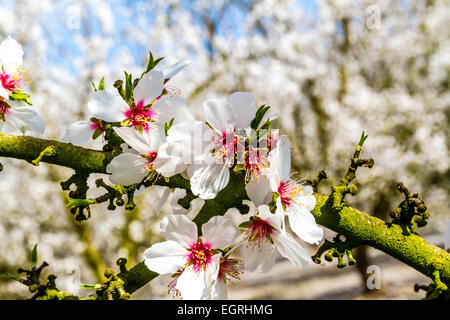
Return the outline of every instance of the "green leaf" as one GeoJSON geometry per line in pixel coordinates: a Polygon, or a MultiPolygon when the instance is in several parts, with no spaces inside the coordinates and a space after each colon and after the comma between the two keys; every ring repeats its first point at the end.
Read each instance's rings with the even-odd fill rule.
{"type": "Polygon", "coordinates": [[[252,225],[252,221],[247,221],[242,223],[237,227],[242,228],[248,228],[252,225]]]}
{"type": "Polygon", "coordinates": [[[174,120],[174,118],[172,118],[168,124],[166,122],[164,125],[165,134],[166,138],[168,136],[168,132],[173,124],[174,120]]]}
{"type": "Polygon", "coordinates": [[[66,197],[66,198],[68,202],[66,205],[67,208],[83,206],[86,206],[97,203],[95,199],[75,199],[70,197],[66,197]]]}
{"type": "Polygon", "coordinates": [[[101,136],[104,131],[105,130],[99,129],[101,128],[96,128],[94,131],[93,136],[92,134],[92,139],[94,140],[98,138],[100,136],[101,136]]]}
{"type": "Polygon", "coordinates": [[[259,126],[264,116],[270,108],[270,106],[267,106],[263,105],[259,107],[256,113],[255,117],[252,121],[250,126],[251,126],[252,129],[256,130],[259,126]]]}
{"type": "Polygon", "coordinates": [[[12,280],[20,282],[22,280],[18,277],[10,274],[0,274],[0,278],[3,278],[12,280]]]}
{"type": "Polygon", "coordinates": [[[31,264],[32,268],[35,267],[36,267],[37,263],[37,244],[36,244],[33,249],[31,255],[31,264]]]}
{"type": "Polygon", "coordinates": [[[164,57],[157,58],[156,61],[154,58],[152,52],[149,52],[149,61],[148,61],[146,69],[142,74],[140,78],[141,78],[147,73],[156,67],[164,58],[164,57]]]}
{"type": "Polygon", "coordinates": [[[13,101],[22,101],[30,105],[32,105],[32,103],[30,99],[30,95],[25,93],[21,91],[14,91],[9,94],[9,99],[13,101]]]}
{"type": "Polygon", "coordinates": [[[127,74],[129,73],[125,72],[125,99],[128,104],[130,104],[132,100],[133,94],[133,87],[132,74],[127,74]]]}
{"type": "Polygon", "coordinates": [[[100,91],[101,90],[105,90],[104,77],[102,77],[98,86],[98,90],[100,91]]]}

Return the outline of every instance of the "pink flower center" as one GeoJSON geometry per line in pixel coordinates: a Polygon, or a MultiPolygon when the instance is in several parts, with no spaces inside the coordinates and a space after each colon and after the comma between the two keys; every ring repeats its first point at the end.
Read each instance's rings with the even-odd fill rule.
{"type": "Polygon", "coordinates": [[[140,131],[144,131],[148,132],[151,128],[155,127],[151,124],[155,122],[158,114],[154,109],[144,106],[144,100],[140,100],[137,104],[131,104],[130,109],[126,110],[124,114],[127,119],[126,123],[127,122],[133,126],[136,130],[140,131]]]}
{"type": "Polygon", "coordinates": [[[267,220],[265,220],[255,217],[251,222],[250,226],[245,230],[243,234],[246,241],[251,245],[260,247],[263,240],[264,241],[271,241],[271,236],[274,231],[274,229],[267,220]]]}
{"type": "Polygon", "coordinates": [[[154,171],[155,169],[153,165],[153,163],[157,156],[157,151],[151,151],[146,155],[141,155],[146,159],[146,163],[145,167],[150,173],[150,171],[154,171]]]}
{"type": "Polygon", "coordinates": [[[263,171],[263,170],[269,166],[266,159],[266,155],[263,154],[260,149],[255,149],[249,148],[249,149],[246,153],[245,159],[244,168],[246,171],[246,175],[245,180],[247,183],[250,179],[250,178],[252,174],[255,178],[259,178],[259,177],[263,171]]]}
{"type": "Polygon", "coordinates": [[[300,194],[304,189],[304,187],[294,180],[289,180],[286,182],[282,181],[279,186],[277,191],[279,192],[281,202],[284,208],[288,207],[295,203],[297,203],[297,199],[300,194]]]}
{"type": "Polygon", "coordinates": [[[211,249],[211,245],[208,243],[203,243],[200,237],[196,243],[192,244],[186,257],[187,260],[186,267],[192,265],[195,271],[199,272],[202,268],[204,270],[210,262],[213,255],[216,251],[211,249]]]}
{"type": "Polygon", "coordinates": [[[0,75],[0,78],[2,85],[3,88],[9,91],[15,91],[18,89],[18,85],[22,79],[18,74],[11,75],[4,72],[3,71],[0,75]]]}
{"type": "Polygon", "coordinates": [[[233,130],[229,130],[222,133],[222,136],[219,136],[213,139],[213,145],[215,148],[215,157],[229,160],[231,166],[238,149],[238,136],[236,136],[233,130]]]}
{"type": "Polygon", "coordinates": [[[240,278],[240,272],[238,268],[238,264],[240,263],[240,259],[225,258],[221,257],[219,269],[218,278],[219,279],[225,282],[231,280],[231,279],[235,279],[239,280],[240,278]]]}

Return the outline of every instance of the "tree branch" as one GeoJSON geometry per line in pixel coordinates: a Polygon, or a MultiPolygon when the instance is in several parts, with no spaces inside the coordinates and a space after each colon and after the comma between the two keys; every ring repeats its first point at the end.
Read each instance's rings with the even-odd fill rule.
{"type": "MultiPolygon", "coordinates": [[[[450,285],[450,254],[434,245],[427,243],[424,239],[413,233],[405,233],[401,225],[387,223],[349,206],[342,201],[337,205],[333,190],[330,196],[318,193],[315,194],[317,203],[312,213],[317,223],[343,235],[354,245],[369,245],[386,253],[412,267],[432,279],[446,285],[450,285]]],[[[93,173],[106,173],[106,166],[112,158],[111,153],[86,149],[67,143],[24,136],[20,137],[9,135],[0,134],[0,157],[7,157],[25,160],[29,162],[41,156],[40,162],[55,164],[71,168],[78,172],[93,173]],[[49,146],[53,146],[55,151],[51,156],[41,155],[42,151],[49,146]]],[[[213,216],[218,214],[223,215],[229,207],[237,207],[244,212],[241,201],[247,198],[242,177],[238,174],[231,172],[232,177],[228,186],[218,194],[214,200],[207,200],[203,208],[194,220],[199,226],[213,216]]],[[[124,287],[127,292],[133,292],[153,279],[157,274],[148,270],[142,262],[136,265],[127,273],[119,273],[118,276],[125,281],[124,287]]],[[[167,181],[163,178],[158,179],[154,184],[166,186],[189,189],[189,182],[180,176],[174,176],[167,181]]],[[[360,148],[357,155],[353,157],[351,167],[339,186],[344,187],[353,179],[356,169],[355,165],[369,165],[365,163],[354,163],[359,155],[360,148]]]]}

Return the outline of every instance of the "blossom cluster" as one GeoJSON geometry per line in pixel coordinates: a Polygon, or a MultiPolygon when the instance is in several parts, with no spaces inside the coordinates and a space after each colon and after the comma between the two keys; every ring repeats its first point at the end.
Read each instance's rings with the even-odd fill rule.
{"type": "Polygon", "coordinates": [[[27,72],[21,67],[23,63],[23,49],[17,41],[10,37],[0,42],[0,79],[1,83],[0,88],[0,132],[15,133],[19,133],[34,136],[39,136],[45,132],[45,123],[35,110],[30,107],[22,104],[24,102],[30,105],[29,95],[23,92],[22,88],[26,85],[27,79],[27,72]]]}
{"type": "Polygon", "coordinates": [[[310,259],[308,251],[302,247],[287,230],[285,220],[289,221],[290,229],[303,240],[315,245],[323,238],[323,230],[317,226],[311,213],[316,201],[311,187],[291,177],[290,142],[286,136],[280,136],[276,130],[270,130],[270,123],[278,114],[269,112],[269,107],[263,106],[257,108],[253,94],[246,92],[235,92],[225,100],[209,99],[203,103],[204,121],[196,119],[184,99],[168,90],[167,82],[190,62],[183,60],[165,70],[153,69],[143,74],[134,87],[131,100],[121,89],[118,93],[105,91],[103,83],[92,95],[88,103],[91,120],[74,123],[62,140],[79,144],[105,134],[107,124],[112,124],[114,132],[126,143],[121,154],[115,157],[107,166],[110,181],[115,184],[127,186],[163,177],[168,178],[179,175],[189,180],[192,194],[206,200],[213,199],[226,188],[230,180],[231,171],[244,171],[242,182],[246,184],[246,189],[249,200],[245,203],[252,209],[246,215],[231,207],[224,216],[215,216],[201,227],[201,236],[198,232],[196,224],[184,215],[170,215],[161,220],[160,233],[167,241],[153,245],[144,252],[145,263],[149,269],[158,273],[172,275],[173,279],[169,285],[170,290],[186,299],[226,298],[226,285],[230,280],[238,279],[242,270],[266,272],[272,268],[279,253],[300,268],[306,268],[310,259]],[[231,257],[233,252],[239,252],[244,259],[231,257]]]}
{"type": "MultiPolygon", "coordinates": [[[[269,112],[270,107],[263,105],[258,108],[253,94],[246,92],[235,92],[225,100],[209,99],[203,103],[204,121],[196,119],[177,89],[167,85],[168,81],[191,62],[183,60],[163,70],[156,69],[157,62],[151,57],[149,68],[136,80],[126,73],[126,86],[124,91],[121,81],[115,83],[116,92],[106,91],[103,79],[90,97],[87,105],[91,116],[89,121],[74,122],[60,140],[83,146],[88,140],[106,136],[109,130],[122,139],[121,151],[107,166],[106,170],[113,185],[128,186],[154,180],[160,177],[168,178],[179,175],[189,180],[191,193],[204,200],[213,199],[228,186],[232,172],[246,172],[241,175],[249,199],[244,203],[251,209],[245,215],[231,207],[224,216],[217,215],[201,226],[201,235],[197,229],[197,225],[183,214],[166,216],[161,222],[160,233],[167,241],[153,245],[144,252],[145,264],[150,270],[163,274],[171,274],[173,278],[169,285],[170,290],[184,299],[225,299],[227,282],[238,279],[243,270],[266,272],[273,267],[278,253],[300,268],[306,268],[310,259],[309,252],[300,245],[286,227],[286,219],[292,231],[303,240],[317,245],[323,236],[323,230],[317,226],[311,212],[315,206],[316,200],[311,187],[291,177],[291,146],[288,138],[271,129],[271,121],[279,115],[269,112]],[[236,252],[244,258],[233,257],[236,252]]],[[[43,133],[45,127],[42,118],[29,107],[15,106],[18,100],[29,101],[29,96],[23,93],[19,85],[22,80],[17,70],[22,63],[23,50],[15,40],[9,38],[0,44],[0,57],[2,65],[1,117],[7,132],[10,125],[23,133],[37,136],[43,133]]]]}

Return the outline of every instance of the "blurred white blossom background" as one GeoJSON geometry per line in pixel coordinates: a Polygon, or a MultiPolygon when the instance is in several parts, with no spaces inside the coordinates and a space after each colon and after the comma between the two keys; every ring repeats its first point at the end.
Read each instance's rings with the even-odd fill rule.
{"type": "MultiPolygon", "coordinates": [[[[419,192],[432,213],[429,224],[422,233],[444,233],[444,216],[448,216],[450,176],[449,167],[450,65],[450,3],[444,0],[374,1],[213,0],[178,1],[76,0],[0,0],[0,41],[10,34],[24,46],[24,66],[31,75],[30,91],[35,108],[47,123],[45,139],[59,139],[69,124],[85,118],[87,98],[93,90],[91,82],[97,83],[104,75],[107,88],[126,71],[133,74],[141,73],[150,49],[155,57],[165,56],[161,66],[167,66],[183,58],[189,58],[193,63],[171,81],[188,101],[191,108],[200,117],[201,102],[210,97],[224,97],[235,91],[252,91],[259,105],[266,104],[282,114],[275,124],[293,139],[295,168],[300,177],[315,177],[319,170],[325,169],[330,181],[321,186],[321,192],[328,192],[327,184],[340,179],[363,129],[369,136],[363,154],[376,160],[374,169],[360,171],[357,178],[360,193],[350,202],[355,206],[384,218],[402,199],[395,189],[396,181],[402,181],[414,192],[419,192]]],[[[64,195],[58,183],[70,177],[71,170],[43,164],[36,168],[20,160],[0,159],[5,168],[0,174],[0,272],[14,272],[18,266],[27,265],[31,248],[38,242],[38,256],[48,262],[60,288],[75,291],[78,274],[85,283],[102,282],[102,272],[120,257],[128,257],[130,265],[142,260],[143,250],[162,238],[157,235],[158,223],[163,215],[174,210],[169,201],[158,216],[155,209],[162,192],[157,188],[149,190],[137,198],[137,209],[131,212],[108,211],[102,206],[93,207],[92,218],[79,225],[64,206],[64,195]]],[[[167,298],[166,279],[159,279],[141,289],[135,298],[167,298]]],[[[22,298],[30,296],[25,287],[15,282],[1,281],[0,298],[22,298]]]]}

